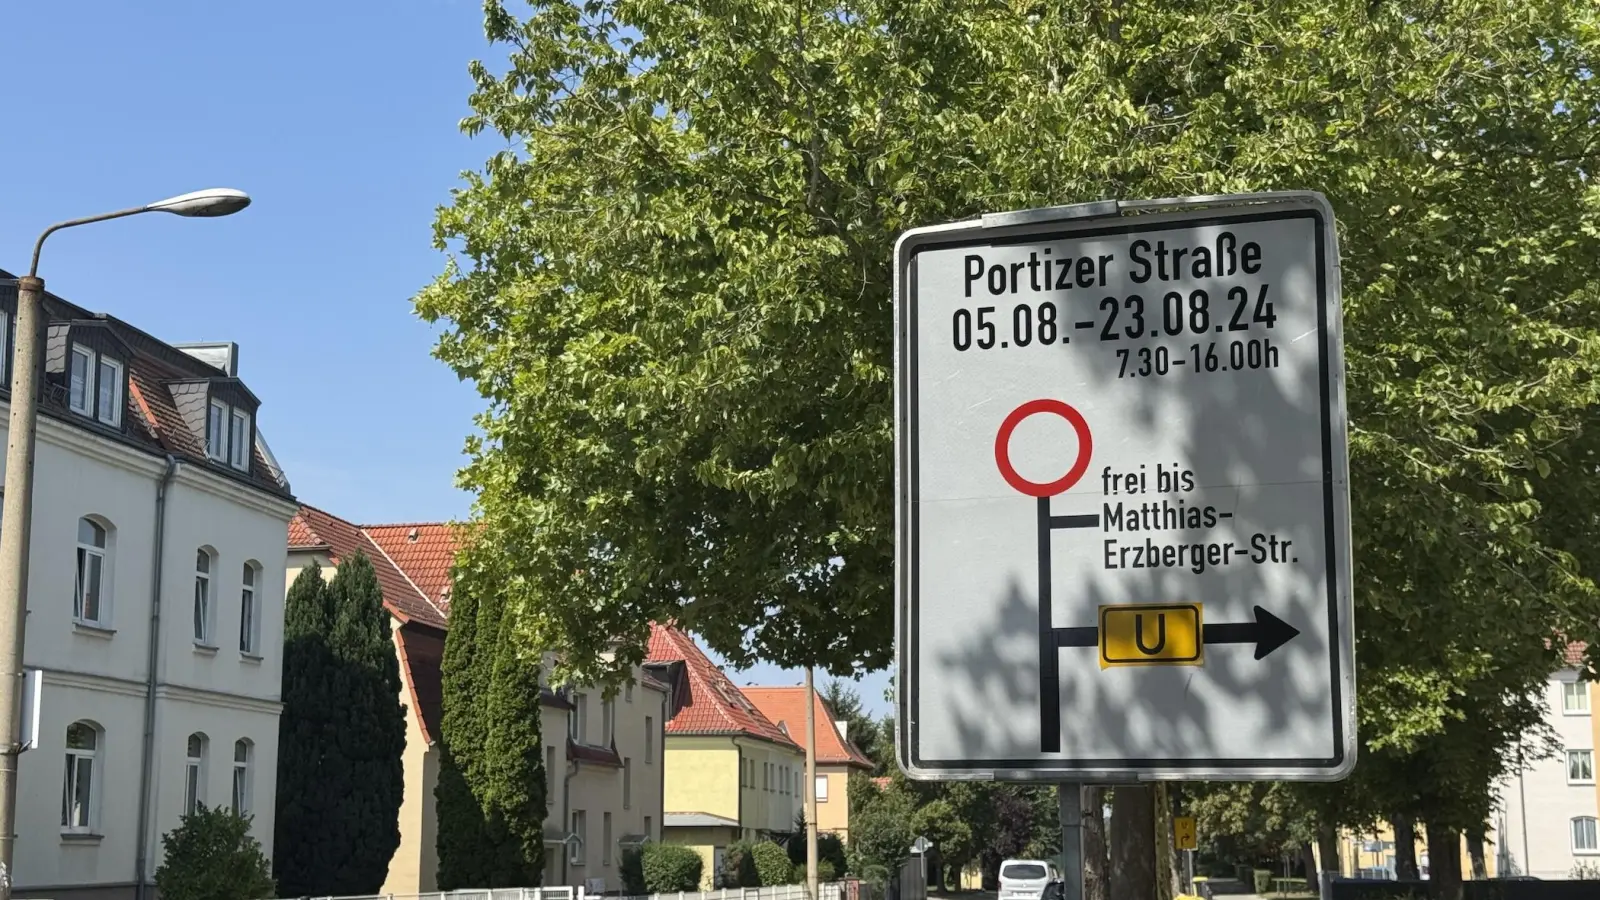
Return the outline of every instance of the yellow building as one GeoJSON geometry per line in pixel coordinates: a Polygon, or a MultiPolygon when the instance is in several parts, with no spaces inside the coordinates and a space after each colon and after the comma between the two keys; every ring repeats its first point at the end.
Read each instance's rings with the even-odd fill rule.
{"type": "MultiPolygon", "coordinates": [[[[842,840],[848,841],[850,801],[848,795],[850,775],[855,772],[870,772],[873,764],[848,738],[848,722],[837,718],[834,712],[822,698],[813,694],[817,772],[815,786],[818,831],[835,833],[842,840]]],[[[805,736],[805,700],[807,692],[803,686],[789,687],[745,687],[740,689],[763,715],[803,743],[805,736]]]]}
{"type": "Polygon", "coordinates": [[[726,847],[731,843],[792,831],[803,804],[804,753],[794,739],[801,729],[772,723],[710,660],[688,635],[672,627],[653,625],[649,648],[650,665],[681,664],[688,697],[666,726],[664,803],[662,841],[694,847],[704,861],[703,885],[710,888],[720,880],[726,847]]]}
{"type": "MultiPolygon", "coordinates": [[[[672,667],[637,668],[634,681],[608,700],[600,689],[570,688],[556,691],[541,685],[541,726],[546,758],[545,886],[582,886],[594,893],[621,890],[621,857],[628,848],[661,838],[665,724],[678,706],[672,667]]],[[[448,619],[451,570],[458,545],[453,528],[443,523],[360,526],[305,505],[289,527],[288,582],[314,561],[330,579],[341,561],[359,551],[371,558],[391,621],[402,680],[401,701],[407,710],[408,730],[404,759],[404,799],[399,815],[401,839],[380,894],[416,894],[437,891],[437,819],[433,795],[438,775],[442,689],[440,668],[448,619]]]]}

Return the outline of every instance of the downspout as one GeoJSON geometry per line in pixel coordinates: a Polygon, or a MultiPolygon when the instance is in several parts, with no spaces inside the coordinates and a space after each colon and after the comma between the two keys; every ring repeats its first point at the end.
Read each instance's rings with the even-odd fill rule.
{"type": "Polygon", "coordinates": [[[136,899],[146,899],[148,863],[147,846],[149,841],[152,780],[151,765],[154,747],[157,677],[160,641],[160,616],[165,514],[168,489],[178,467],[178,460],[168,453],[164,472],[156,492],[152,572],[152,593],[147,658],[147,672],[140,782],[136,852],[136,899]]]}
{"type": "MultiPolygon", "coordinates": [[[[570,834],[568,830],[570,821],[570,788],[571,782],[578,772],[578,764],[576,760],[569,758],[563,780],[563,810],[561,826],[563,833],[570,834]]],[[[562,865],[562,875],[561,882],[564,886],[569,884],[570,847],[567,842],[563,840],[561,853],[562,865]]]]}

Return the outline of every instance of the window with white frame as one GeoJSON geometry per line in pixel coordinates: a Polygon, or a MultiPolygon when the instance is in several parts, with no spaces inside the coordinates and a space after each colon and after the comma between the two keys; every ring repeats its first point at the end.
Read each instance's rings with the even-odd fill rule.
{"type": "Polygon", "coordinates": [[[815,793],[817,802],[826,802],[828,799],[828,779],[826,775],[819,775],[815,777],[815,793]]]}
{"type": "Polygon", "coordinates": [[[650,765],[653,761],[653,748],[654,734],[653,717],[645,717],[644,742],[644,762],[650,765]]]}
{"type": "Polygon", "coordinates": [[[208,457],[218,461],[225,461],[227,457],[227,424],[228,406],[219,400],[211,400],[208,409],[206,449],[208,457]]]}
{"type": "Polygon", "coordinates": [[[205,759],[208,741],[204,734],[194,733],[187,738],[185,769],[185,789],[183,811],[183,815],[192,815],[205,800],[204,793],[204,775],[205,759]]]}
{"type": "Polygon", "coordinates": [[[611,699],[604,699],[602,706],[602,739],[601,746],[611,747],[614,737],[615,715],[615,702],[611,699]]]}
{"type": "Polygon", "coordinates": [[[101,627],[107,621],[106,596],[108,567],[107,558],[108,531],[103,525],[89,518],[81,518],[78,524],[77,571],[73,616],[76,621],[101,627]]]}
{"type": "Polygon", "coordinates": [[[71,411],[84,415],[91,415],[94,401],[95,355],[89,348],[74,344],[71,348],[70,357],[68,404],[71,411]]]}
{"type": "Polygon", "coordinates": [[[569,728],[569,736],[574,743],[585,744],[587,704],[587,696],[582,693],[573,693],[572,698],[572,709],[569,714],[568,722],[569,728]]]}
{"type": "Polygon", "coordinates": [[[652,824],[653,824],[651,816],[645,816],[643,820],[643,832],[645,837],[649,838],[653,838],[652,824]]]}
{"type": "Polygon", "coordinates": [[[602,864],[606,866],[610,865],[612,861],[612,844],[613,840],[612,823],[612,813],[606,810],[603,814],[603,829],[602,840],[603,844],[602,859],[602,864]]]}
{"type": "Polygon", "coordinates": [[[243,565],[241,589],[239,645],[240,652],[247,655],[257,654],[259,620],[258,596],[257,592],[258,566],[252,562],[248,562],[243,565]]]}
{"type": "Polygon", "coordinates": [[[72,833],[90,833],[96,823],[96,802],[100,788],[97,782],[97,757],[102,741],[101,733],[97,727],[84,720],[70,724],[66,732],[65,762],[61,820],[62,831],[72,833]]]}
{"type": "Polygon", "coordinates": [[[624,699],[626,703],[633,703],[633,684],[630,682],[624,686],[624,699]]]}
{"type": "Polygon", "coordinates": [[[1593,749],[1580,749],[1576,750],[1568,749],[1566,754],[1568,782],[1574,784],[1590,784],[1595,783],[1593,749]]]}
{"type": "Polygon", "coordinates": [[[211,575],[213,567],[213,556],[208,550],[202,548],[197,551],[192,615],[193,621],[193,634],[195,643],[207,646],[211,644],[211,575]]]}
{"type": "Polygon", "coordinates": [[[250,814],[251,809],[251,796],[252,780],[251,766],[254,746],[247,739],[240,739],[235,742],[232,772],[232,808],[234,813],[241,816],[250,814]]]}
{"type": "Polygon", "coordinates": [[[98,359],[97,398],[96,418],[101,422],[114,427],[120,427],[124,402],[124,368],[121,362],[102,355],[98,359]]]}
{"type": "Polygon", "coordinates": [[[569,864],[576,866],[585,866],[586,820],[586,812],[582,810],[574,810],[571,814],[571,829],[573,836],[569,846],[569,864]]]}
{"type": "Polygon", "coordinates": [[[229,443],[229,462],[235,469],[248,470],[250,455],[250,414],[238,409],[233,409],[231,413],[229,443]]]}
{"type": "Polygon", "coordinates": [[[1595,853],[1600,852],[1600,834],[1597,834],[1597,821],[1595,817],[1576,817],[1571,820],[1572,848],[1574,852],[1585,853],[1595,853]]]}
{"type": "Polygon", "coordinates": [[[1590,708],[1589,683],[1581,682],[1562,682],[1562,708],[1564,713],[1574,715],[1589,714],[1590,708]]]}
{"type": "Polygon", "coordinates": [[[623,809],[631,809],[631,758],[626,757],[623,759],[622,776],[622,801],[623,809]]]}

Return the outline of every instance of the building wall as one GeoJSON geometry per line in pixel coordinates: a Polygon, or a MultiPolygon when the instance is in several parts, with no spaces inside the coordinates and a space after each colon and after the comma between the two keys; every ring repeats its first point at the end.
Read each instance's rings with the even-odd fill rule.
{"type": "Polygon", "coordinates": [[[742,811],[737,817],[745,830],[747,839],[756,839],[762,831],[790,832],[803,805],[803,794],[796,790],[796,782],[804,789],[804,755],[796,748],[787,748],[762,741],[740,738],[738,742],[741,755],[746,761],[754,763],[753,768],[748,768],[741,795],[742,811]]]}
{"type": "Polygon", "coordinates": [[[740,802],[741,784],[740,769],[741,749],[731,737],[703,737],[667,735],[665,743],[665,785],[664,808],[672,812],[703,812],[740,822],[740,802]]]}
{"type": "Polygon", "coordinates": [[[1565,750],[1595,750],[1594,712],[1596,697],[1591,687],[1589,710],[1577,713],[1564,712],[1562,684],[1577,679],[1577,671],[1564,669],[1546,685],[1547,723],[1554,729],[1562,749],[1552,758],[1530,761],[1500,786],[1502,837],[1499,853],[1509,874],[1526,874],[1545,879],[1567,879],[1577,864],[1600,865],[1600,852],[1573,850],[1572,820],[1581,817],[1600,817],[1595,782],[1570,783],[1565,750]]]}
{"type": "MultiPolygon", "coordinates": [[[[157,487],[165,461],[45,417],[39,424],[28,592],[26,666],[43,670],[44,693],[39,744],[20,758],[15,884],[18,895],[127,896],[135,883],[151,614],[154,606],[154,530],[157,487]],[[89,835],[64,834],[60,826],[69,724],[86,720],[97,729],[89,835]],[[103,626],[74,623],[78,520],[88,515],[107,528],[103,626]]],[[[146,878],[161,862],[161,836],[178,825],[183,801],[187,738],[195,732],[206,736],[203,794],[212,805],[230,801],[235,740],[248,741],[253,833],[271,854],[281,672],[284,531],[294,506],[194,465],[182,464],[169,488],[160,586],[161,624],[150,782],[146,878]],[[191,628],[197,551],[203,545],[215,553],[210,594],[214,611],[208,646],[197,645],[191,628]],[[261,616],[259,657],[242,654],[238,642],[242,571],[247,560],[257,566],[256,602],[261,616]]]]}
{"type": "Polygon", "coordinates": [[[558,767],[549,767],[550,751],[546,749],[547,787],[552,802],[549,823],[572,831],[575,812],[583,812],[581,864],[573,861],[575,854],[567,847],[565,874],[546,872],[546,885],[599,886],[602,891],[618,891],[622,886],[620,871],[624,837],[644,835],[659,841],[662,817],[663,727],[667,698],[665,691],[639,684],[621,690],[612,702],[614,729],[609,741],[604,731],[605,702],[599,689],[577,691],[585,697],[586,717],[578,742],[597,748],[614,749],[622,765],[614,766],[585,760],[578,763],[563,798],[563,781],[569,770],[565,746],[556,742],[569,732],[569,714],[561,708],[543,707],[542,728],[547,747],[556,747],[558,767]],[[610,839],[606,835],[606,818],[610,814],[610,839]]]}
{"type": "Polygon", "coordinates": [[[415,709],[410,680],[411,676],[398,645],[399,622],[391,618],[391,634],[395,636],[402,681],[398,699],[406,708],[406,744],[403,752],[404,792],[399,817],[400,843],[390,863],[386,879],[379,894],[407,894],[437,891],[437,818],[434,791],[438,776],[439,754],[437,746],[430,743],[415,709]]]}
{"type": "Polygon", "coordinates": [[[822,791],[817,791],[817,826],[820,831],[836,833],[842,839],[847,839],[849,822],[849,802],[848,787],[851,768],[844,766],[822,766],[818,765],[817,778],[826,783],[826,800],[822,791]]]}

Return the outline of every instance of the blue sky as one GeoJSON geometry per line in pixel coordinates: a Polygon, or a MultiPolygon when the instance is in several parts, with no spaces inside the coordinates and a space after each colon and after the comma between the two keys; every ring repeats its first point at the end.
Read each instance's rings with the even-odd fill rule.
{"type": "MultiPolygon", "coordinates": [[[[437,333],[413,315],[409,298],[441,270],[445,258],[431,247],[433,214],[464,170],[476,168],[502,144],[492,133],[469,140],[456,130],[471,89],[467,61],[504,57],[482,37],[479,0],[286,0],[266,5],[189,0],[6,3],[0,22],[7,39],[0,102],[8,125],[0,147],[0,268],[22,271],[38,231],[55,221],[142,203],[205,187],[238,187],[254,196],[252,208],[220,221],[149,215],[62,232],[46,243],[40,271],[50,290],[88,308],[111,313],[169,341],[233,340],[240,344],[240,374],[263,402],[260,425],[301,499],[363,524],[466,517],[471,499],[452,484],[480,398],[430,355],[437,333]]],[[[738,683],[798,684],[797,674],[764,667],[733,675],[738,683]]],[[[887,677],[868,676],[860,693],[881,712],[887,677]]]]}

